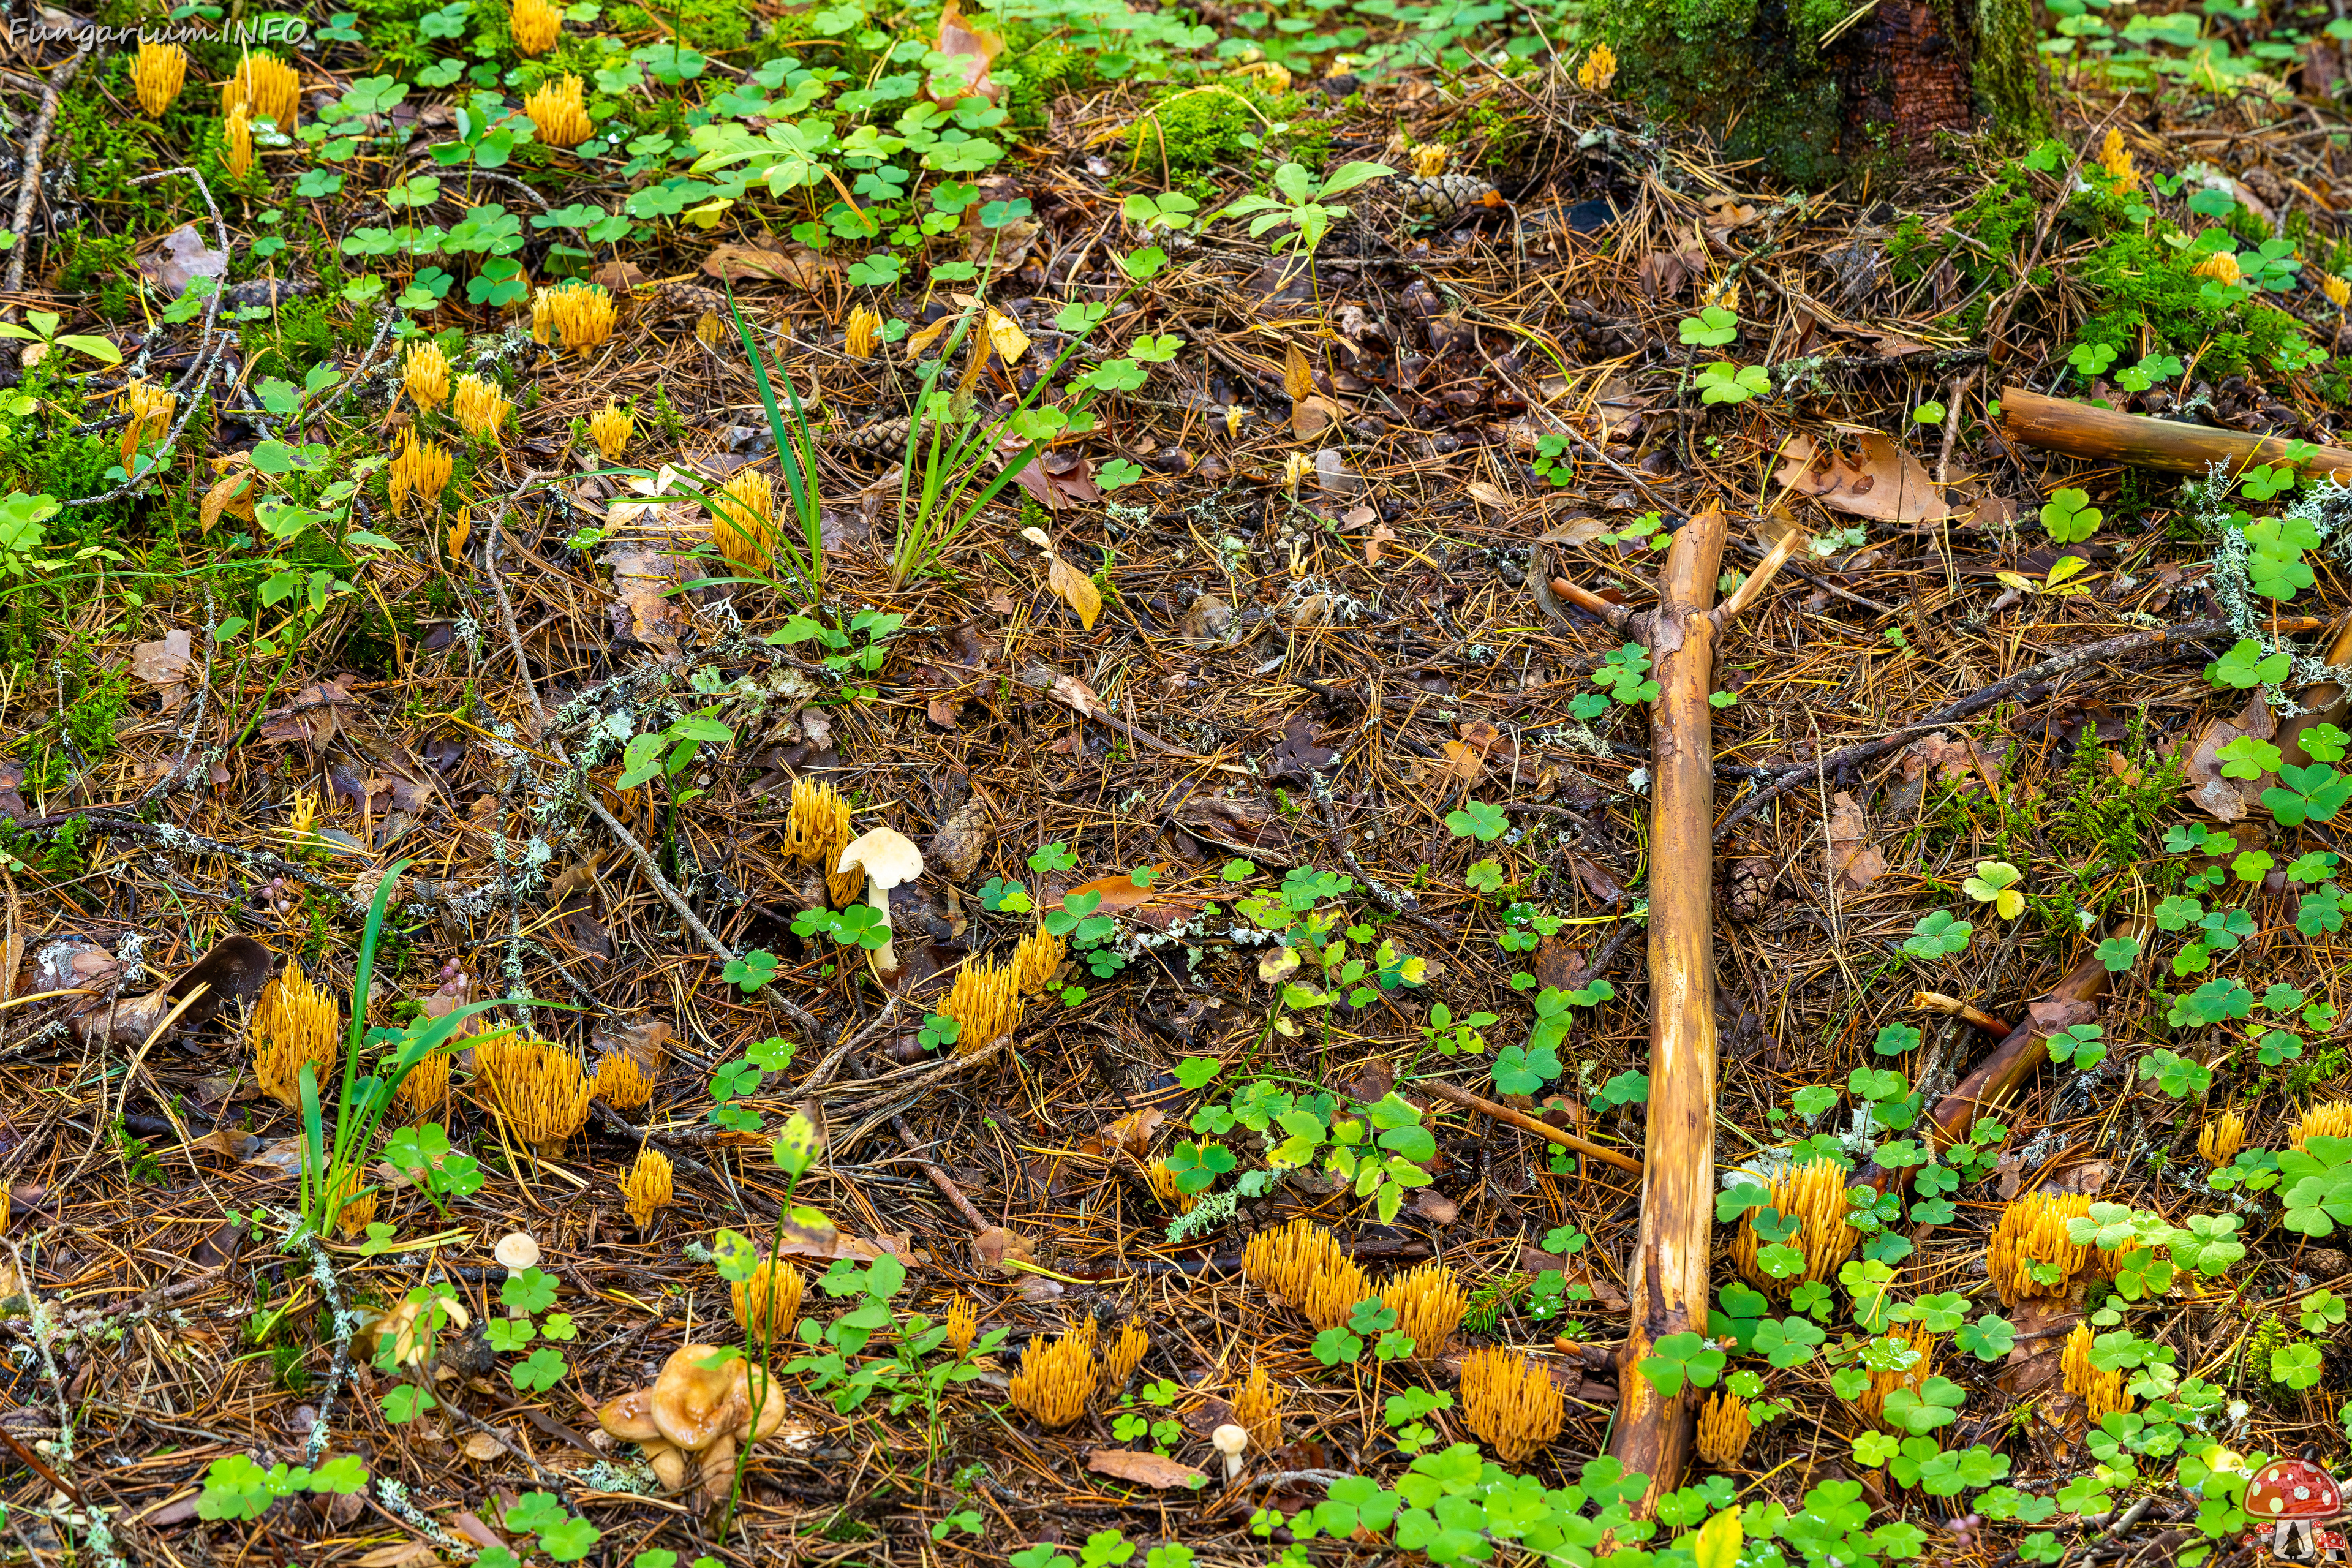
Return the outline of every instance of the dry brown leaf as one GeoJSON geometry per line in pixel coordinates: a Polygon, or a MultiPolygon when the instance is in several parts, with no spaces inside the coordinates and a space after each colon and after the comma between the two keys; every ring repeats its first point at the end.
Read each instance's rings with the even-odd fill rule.
{"type": "Polygon", "coordinates": [[[615,598],[608,610],[616,631],[659,651],[675,651],[678,638],[689,626],[689,618],[675,591],[682,576],[670,557],[643,547],[616,546],[602,557],[613,569],[615,598]]]}
{"type": "Polygon", "coordinates": [[[353,701],[350,689],[360,678],[348,672],[331,682],[321,682],[302,689],[287,706],[266,716],[256,732],[260,740],[282,742],[300,742],[314,748],[335,735],[340,726],[339,710],[353,701]]]}
{"type": "Polygon", "coordinates": [[[1511,499],[1496,486],[1485,481],[1472,481],[1464,488],[1473,500],[1487,507],[1502,510],[1511,507],[1511,499]]]}
{"type": "Polygon", "coordinates": [[[222,474],[208,489],[201,502],[199,526],[207,534],[226,514],[249,522],[255,520],[255,498],[259,475],[248,467],[233,467],[222,474]]]}
{"type": "Polygon", "coordinates": [[[1484,751],[1456,740],[1444,742],[1442,748],[1448,761],[1447,773],[1452,778],[1466,783],[1475,783],[1484,772],[1484,751]]]}
{"type": "Polygon", "coordinates": [[[136,645],[129,665],[133,674],[158,689],[163,713],[175,712],[185,701],[187,691],[186,679],[192,659],[192,638],[184,628],[168,631],[163,638],[136,645]]]}
{"type": "MultiPolygon", "coordinates": [[[[1099,894],[1101,900],[1096,912],[1108,915],[1120,913],[1141,905],[1152,898],[1152,887],[1137,884],[1131,873],[1121,873],[1088,881],[1070,889],[1066,896],[1081,896],[1090,893],[1099,894]]],[[[1156,864],[1139,868],[1156,877],[1164,868],[1156,864]]]]}
{"type": "Polygon", "coordinates": [[[1380,561],[1381,546],[1394,542],[1398,536],[1385,523],[1375,526],[1364,542],[1365,563],[1368,567],[1376,566],[1380,561]]]}
{"type": "Polygon", "coordinates": [[[1852,461],[1801,433],[1791,436],[1782,448],[1783,466],[1775,478],[1784,489],[1812,497],[1833,510],[1883,521],[1900,523],[1943,520],[1954,515],[1952,509],[1918,461],[1884,436],[1872,431],[1859,437],[1860,458],[1852,461]]]}
{"type": "Polygon", "coordinates": [[[1206,1483],[1206,1474],[1169,1457],[1155,1452],[1110,1449],[1096,1449],[1088,1457],[1089,1470],[1155,1489],[1194,1488],[1206,1483]]]}
{"type": "Polygon", "coordinates": [[[963,97],[979,96],[995,103],[1003,89],[989,77],[989,66],[1005,47],[1002,37],[968,24],[961,13],[960,0],[948,0],[940,18],[937,47],[940,54],[950,57],[950,63],[931,72],[929,92],[935,102],[948,103],[963,97]]]}
{"type": "Polygon", "coordinates": [[[488,1433],[477,1432],[469,1435],[461,1447],[467,1458],[478,1461],[486,1461],[498,1458],[505,1452],[501,1445],[488,1433]]]}
{"type": "Polygon", "coordinates": [[[1101,596],[1093,581],[1056,553],[1050,554],[1047,583],[1049,589],[1066,603],[1078,616],[1085,630],[1091,632],[1101,609],[1101,596]]]}
{"type": "Polygon", "coordinates": [[[1102,1131],[1100,1142],[1103,1148],[1126,1153],[1139,1162],[1148,1156],[1151,1137],[1164,1119],[1164,1113],[1155,1107],[1146,1107],[1108,1123],[1102,1131]]]}
{"type": "Polygon", "coordinates": [[[815,290],[840,270],[840,265],[807,247],[797,245],[784,250],[728,243],[715,247],[702,265],[703,272],[728,281],[750,278],[765,278],[786,281],[807,290],[815,290]]]}
{"type": "Polygon", "coordinates": [[[1295,401],[1291,419],[1295,437],[1302,441],[1311,439],[1319,435],[1338,418],[1339,411],[1336,405],[1318,394],[1295,401]]]}
{"type": "Polygon", "coordinates": [[[927,715],[929,721],[944,729],[956,728],[961,719],[962,705],[960,700],[950,697],[932,697],[927,702],[927,715]]]}
{"type": "Polygon", "coordinates": [[[1007,1264],[1034,1262],[1036,1241],[999,1225],[983,1230],[973,1238],[975,1258],[982,1266],[995,1268],[1006,1274],[1022,1272],[1007,1264]]]}
{"type": "Polygon", "coordinates": [[[1833,796],[1829,822],[1829,863],[1833,887],[1839,890],[1859,890],[1866,888],[1887,869],[1884,856],[1868,841],[1866,816],[1850,794],[1840,793],[1833,796]]]}
{"type": "Polygon", "coordinates": [[[402,1541],[367,1552],[356,1561],[357,1568],[405,1568],[409,1564],[437,1564],[440,1561],[438,1553],[429,1542],[423,1541],[402,1541]]]}

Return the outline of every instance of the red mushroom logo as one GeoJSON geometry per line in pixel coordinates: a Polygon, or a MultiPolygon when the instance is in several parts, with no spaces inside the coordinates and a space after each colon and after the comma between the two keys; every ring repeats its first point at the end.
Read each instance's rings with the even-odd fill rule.
{"type": "Polygon", "coordinates": [[[2317,1558],[2318,1550],[2313,1535],[2313,1524],[2336,1517],[2343,1510],[2340,1489],[2328,1473],[2310,1459],[2284,1458],[2267,1464],[2252,1477],[2244,1495],[2244,1510],[2258,1522],[2274,1522],[2272,1548],[2274,1556],[2287,1558],[2289,1538],[2299,1540],[2301,1550],[2292,1555],[2304,1561],[2317,1558]]]}

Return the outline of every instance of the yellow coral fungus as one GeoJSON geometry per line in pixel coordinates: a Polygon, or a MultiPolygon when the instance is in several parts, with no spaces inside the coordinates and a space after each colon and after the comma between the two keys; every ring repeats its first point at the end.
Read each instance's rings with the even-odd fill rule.
{"type": "Polygon", "coordinates": [[[1596,45],[1579,69],[1577,76],[1578,84],[1588,91],[1605,95],[1612,83],[1618,68],[1618,60],[1610,46],[1604,42],[1596,45]]]}
{"type": "Polygon", "coordinates": [[[2352,1138],[2352,1102],[2340,1100],[2320,1103],[2306,1110],[2289,1132],[2290,1146],[2298,1151],[2305,1150],[2308,1140],[2315,1137],[2340,1139],[2352,1138]]]}
{"type": "Polygon", "coordinates": [[[2064,1296],[2069,1280],[2091,1263],[2091,1247],[2070,1240],[2067,1222],[2087,1215],[2091,1201],[2087,1194],[2036,1192],[2010,1204],[2003,1211],[1988,1241],[1987,1273],[2007,1304],[2032,1297],[2057,1298],[2064,1296]]]}
{"type": "Polygon", "coordinates": [[[451,1058],[446,1050],[436,1050],[421,1058],[401,1082],[394,1100],[399,1108],[420,1121],[440,1117],[446,1107],[451,1076],[451,1058]]]}
{"type": "Polygon", "coordinates": [[[1432,179],[1444,173],[1451,149],[1440,143],[1423,143],[1412,146],[1411,150],[1413,174],[1418,178],[1432,179]]]}
{"type": "Polygon", "coordinates": [[[1333,1233],[1300,1216],[1281,1228],[1259,1232],[1244,1244],[1241,1258],[1244,1275],[1250,1283],[1296,1307],[1303,1307],[1311,1279],[1347,1260],[1333,1233]]]}
{"type": "Polygon", "coordinates": [[[142,40],[131,70],[131,80],[143,110],[152,118],[160,118],[168,110],[182,90],[190,57],[176,44],[142,40]]]}
{"type": "Polygon", "coordinates": [[[2341,311],[2352,303],[2352,282],[2332,273],[2322,276],[2321,284],[2323,292],[2326,299],[2341,311]]]}
{"type": "Polygon", "coordinates": [[[1850,1208],[1844,1168],[1832,1160],[1819,1160],[1785,1171],[1772,1179],[1770,1211],[1777,1220],[1753,1211],[1743,1217],[1733,1245],[1733,1258],[1741,1274],[1760,1289],[1781,1294],[1792,1289],[1798,1279],[1817,1282],[1829,1281],[1859,1239],[1859,1233],[1844,1219],[1850,1208]],[[1803,1253],[1802,1274],[1774,1277],[1764,1268],[1759,1255],[1766,1242],[1758,1229],[1759,1218],[1769,1226],[1794,1220],[1799,1229],[1790,1242],[1803,1253]]]}
{"type": "Polygon", "coordinates": [[[1008,1386],[1011,1402],[1049,1428],[1062,1427],[1079,1418],[1097,1386],[1101,1371],[1093,1355],[1096,1326],[1091,1319],[1051,1340],[1040,1337],[1032,1341],[1008,1386]]]}
{"type": "Polygon", "coordinates": [[[959,1024],[955,1055],[964,1056],[979,1050],[1018,1027],[1024,1010],[1013,971],[975,961],[963,965],[949,995],[937,1005],[939,1013],[959,1024]]]}
{"type": "Polygon", "coordinates": [[[617,310],[612,296],[602,288],[571,279],[556,287],[547,294],[548,310],[555,332],[566,349],[584,353],[601,345],[611,337],[617,321],[617,310]]]}
{"type": "Polygon", "coordinates": [[[1870,1364],[1870,1385],[1853,1402],[1856,1410],[1873,1423],[1883,1422],[1885,1398],[1899,1388],[1918,1392],[1932,1373],[1934,1338],[1923,1325],[1895,1326],[1879,1342],[1878,1359],[1897,1363],[1892,1365],[1870,1364]]]}
{"type": "Polygon", "coordinates": [[[403,383],[404,390],[420,409],[428,412],[438,408],[450,396],[451,369],[448,360],[437,343],[429,339],[422,339],[410,345],[403,362],[403,383]]]}
{"type": "Polygon", "coordinates": [[[2109,177],[2116,194],[2132,191],[2137,187],[2138,177],[2131,153],[2126,148],[2120,127],[2110,127],[2104,141],[2100,154],[2100,164],[2109,177]]]}
{"type": "Polygon", "coordinates": [[[2129,1411],[2132,1404],[2120,1369],[2102,1369],[2094,1364],[2091,1356],[2095,1337],[2089,1323],[2078,1323],[2063,1344],[2062,1370],[2065,1390],[2084,1398],[2086,1422],[2095,1426],[2108,1414],[2129,1411]]]}
{"type": "Polygon", "coordinates": [[[1042,991],[1059,969],[1066,955],[1066,939],[1040,926],[1021,942],[1014,952],[1012,964],[1017,988],[1024,995],[1033,995],[1042,991]]]}
{"type": "Polygon", "coordinates": [[[253,1022],[256,1082],[262,1091],[290,1109],[299,1106],[299,1072],[306,1063],[313,1068],[315,1080],[322,1087],[339,1058],[342,1020],[337,1001],[313,984],[299,968],[290,964],[261,992],[253,1022]]]}
{"type": "Polygon", "coordinates": [[[1696,1447],[1701,1460],[1719,1470],[1737,1467],[1755,1429],[1748,1404],[1727,1390],[1718,1390],[1703,1405],[1696,1424],[1696,1447]]]}
{"type": "Polygon", "coordinates": [[[634,418],[615,402],[609,401],[587,424],[587,433],[601,455],[610,463],[621,460],[634,434],[634,418]]]}
{"type": "Polygon", "coordinates": [[[954,1299],[944,1320],[945,1342],[960,1357],[969,1352],[974,1341],[978,1327],[976,1310],[970,1298],[960,1293],[954,1299]]]}
{"type": "Polygon", "coordinates": [[[131,471],[131,464],[140,448],[151,441],[159,440],[168,432],[176,405],[176,395],[169,389],[134,377],[122,390],[121,407],[130,417],[120,435],[119,454],[126,472],[131,471]]]}
{"type": "Polygon", "coordinates": [[[1231,1402],[1234,1422],[1248,1430],[1253,1446],[1262,1453],[1272,1453],[1281,1447],[1283,1397],[1262,1365],[1253,1365],[1248,1378],[1231,1402]]]}
{"type": "Polygon", "coordinates": [[[792,1332],[803,1295],[803,1282],[798,1272],[783,1258],[771,1258],[759,1263],[745,1279],[730,1282],[730,1298],[736,1322],[751,1339],[778,1343],[792,1332]]]}
{"type": "Polygon", "coordinates": [[[1122,1326],[1118,1336],[1105,1352],[1103,1357],[1107,1383],[1114,1389],[1123,1384],[1139,1363],[1149,1347],[1150,1340],[1148,1332],[1138,1320],[1129,1320],[1122,1326]]]}
{"type": "Polygon", "coordinates": [[[245,106],[241,102],[231,106],[224,123],[222,155],[223,164],[232,177],[240,180],[244,179],[253,167],[255,154],[250,121],[245,106]]]}
{"type": "Polygon", "coordinates": [[[2217,1168],[2229,1163],[2243,1145],[2245,1128],[2243,1118],[2233,1110],[2206,1121],[2200,1128],[2198,1146],[2200,1156],[2210,1165],[2217,1168]]]}
{"type": "Polygon", "coordinates": [[[879,343],[884,321],[877,311],[861,304],[854,309],[847,319],[845,331],[844,353],[856,360],[871,359],[879,343]]]}
{"type": "Polygon", "coordinates": [[[291,134],[296,128],[299,101],[299,74],[294,68],[266,54],[248,54],[242,58],[236,72],[223,85],[223,112],[226,116],[241,106],[250,120],[269,120],[281,133],[291,134]]]}
{"type": "Polygon", "coordinates": [[[667,1155],[648,1146],[642,1149],[621,1185],[625,1208],[633,1222],[642,1228],[649,1226],[656,1211],[673,1202],[673,1166],[667,1155]]]}
{"type": "Polygon", "coordinates": [[[623,1048],[609,1053],[599,1061],[591,1084],[591,1097],[618,1110],[631,1109],[649,1103],[655,1085],[633,1053],[623,1048]]]}
{"type": "Polygon", "coordinates": [[[2235,255],[2229,251],[2214,250],[2193,265],[2190,270],[2192,276],[2210,279],[2226,287],[2239,283],[2242,276],[2241,267],[2235,255]]]}
{"type": "Polygon", "coordinates": [[[418,440],[413,428],[404,432],[387,470],[387,492],[394,512],[403,513],[412,494],[425,506],[437,509],[454,470],[454,459],[446,448],[437,442],[418,440]]]}
{"type": "Polygon", "coordinates": [[[765,574],[772,566],[774,546],[773,484],[768,474],[747,468],[732,476],[711,503],[713,539],[723,557],[754,573],[765,574]]]}
{"type": "Polygon", "coordinates": [[[548,144],[570,149],[586,140],[594,129],[584,105],[584,85],[579,76],[568,74],[542,83],[525,99],[524,111],[536,127],[539,139],[548,144]]]}
{"type": "Polygon", "coordinates": [[[1303,1315],[1318,1331],[1340,1326],[1348,1321],[1355,1306],[1375,1293],[1366,1274],[1352,1258],[1343,1258],[1321,1269],[1307,1281],[1304,1300],[1297,1304],[1303,1315]]]}
{"type": "Polygon", "coordinates": [[[1397,1312],[1396,1329],[1413,1340],[1412,1356],[1422,1361],[1434,1361],[1444,1353],[1467,1309],[1468,1300],[1451,1266],[1434,1260],[1390,1279],[1378,1291],[1383,1306],[1397,1312]]]}
{"type": "Polygon", "coordinates": [[[591,1090],[585,1067],[578,1056],[559,1044],[511,1035],[477,1039],[473,1047],[478,1072],[496,1111],[518,1139],[544,1153],[552,1154],[587,1121],[591,1107],[591,1090]]]}
{"type": "Polygon", "coordinates": [[[1465,1423],[1507,1464],[1521,1464],[1530,1459],[1558,1434],[1564,1422],[1565,1400],[1546,1368],[1533,1361],[1495,1345],[1474,1350],[1463,1358],[1460,1382],[1465,1423]]]}
{"type": "Polygon", "coordinates": [[[469,374],[457,381],[453,411],[457,422],[470,438],[495,437],[501,428],[511,407],[497,385],[484,377],[469,374]]]}
{"type": "Polygon", "coordinates": [[[380,1192],[374,1186],[360,1192],[363,1173],[359,1167],[348,1167],[336,1184],[342,1203],[336,1212],[334,1225],[339,1233],[347,1238],[361,1235],[376,1215],[380,1192]]]}
{"type": "Polygon", "coordinates": [[[1190,1214],[1198,1202],[1198,1194],[1182,1193],[1179,1188],[1175,1173],[1165,1158],[1140,1163],[1147,1186],[1162,1205],[1181,1214],[1190,1214]]]}
{"type": "Polygon", "coordinates": [[[559,37],[562,23],[562,13],[547,0],[512,0],[509,11],[509,34],[519,52],[528,57],[537,57],[552,48],[559,37]]]}

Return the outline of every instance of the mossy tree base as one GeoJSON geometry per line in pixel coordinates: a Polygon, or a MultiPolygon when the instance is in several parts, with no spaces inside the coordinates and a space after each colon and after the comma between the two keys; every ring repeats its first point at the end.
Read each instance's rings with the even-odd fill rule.
{"type": "Polygon", "coordinates": [[[1816,189],[1879,164],[1910,163],[1933,153],[1939,133],[1984,127],[2021,138],[2046,129],[2046,79],[2039,60],[2031,0],[1884,0],[1853,25],[1851,0],[1604,0],[1596,20],[1622,60],[1620,86],[1661,113],[1694,121],[1716,130],[1731,157],[1759,160],[1773,177],[1816,189]]]}

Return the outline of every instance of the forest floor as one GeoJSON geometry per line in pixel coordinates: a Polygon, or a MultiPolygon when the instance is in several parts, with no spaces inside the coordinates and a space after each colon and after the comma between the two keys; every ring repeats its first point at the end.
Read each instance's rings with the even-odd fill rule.
{"type": "Polygon", "coordinates": [[[2268,1546],[2247,1478],[2277,1456],[2340,1461],[2352,1424],[2352,1124],[2340,868],[2347,511],[2320,471],[2345,413],[2351,135],[2329,36],[2264,57],[2258,12],[2215,5],[2134,57],[2057,54],[2049,139],[1956,139],[1895,177],[1790,194],[1613,90],[1604,58],[1449,35],[1430,62],[1250,26],[1068,6],[1013,25],[925,13],[476,4],[313,18],[292,64],[196,41],[175,98],[163,51],[13,37],[0,68],[17,217],[0,310],[25,363],[0,405],[5,952],[0,953],[0,1479],[10,1560],[34,1563],[1013,1563],[1022,1568],[1370,1561],[2221,1563],[2268,1546]],[[1650,1139],[1651,656],[1636,635],[1674,537],[1719,508],[1732,618],[1712,684],[1719,1080],[1711,1319],[1621,1369],[1650,1139]],[[2037,393],[2292,444],[2207,476],[2075,459],[2028,442],[2002,404],[2037,393]],[[1694,1461],[1651,1489],[1607,1458],[1628,1378],[1697,1415],[1694,1461]]]}

